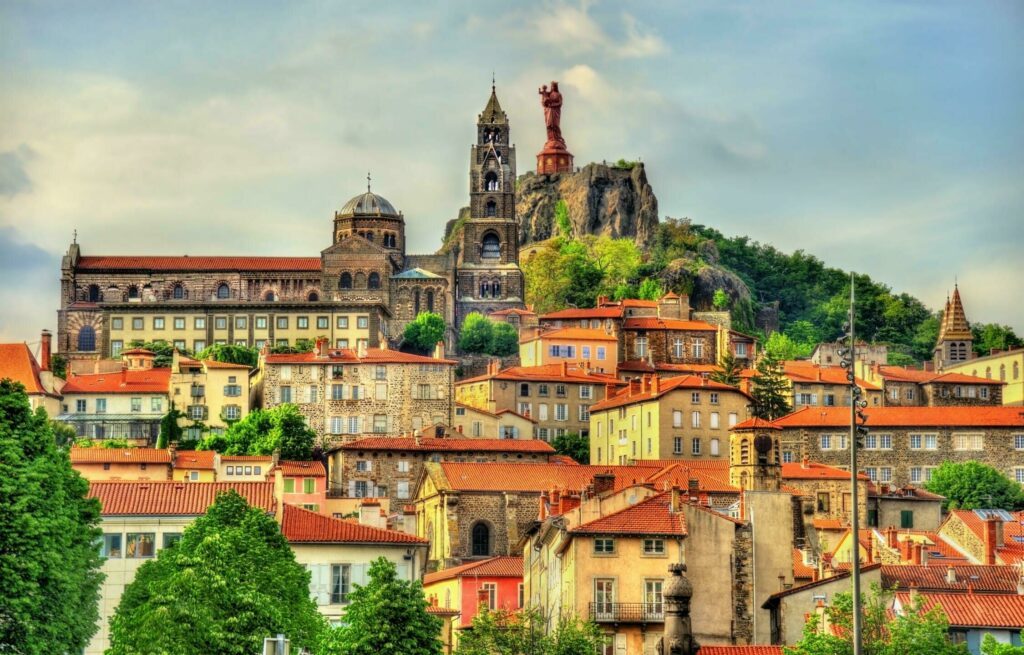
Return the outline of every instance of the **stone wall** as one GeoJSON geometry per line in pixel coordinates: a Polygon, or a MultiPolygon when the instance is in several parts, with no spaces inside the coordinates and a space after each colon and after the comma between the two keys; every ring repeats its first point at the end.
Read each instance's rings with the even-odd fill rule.
{"type": "Polygon", "coordinates": [[[668,330],[636,330],[623,328],[619,333],[619,356],[621,361],[639,359],[636,348],[637,337],[647,336],[649,357],[656,363],[691,364],[717,364],[716,331],[668,330]],[[694,357],[693,345],[699,339],[703,344],[702,357],[694,357]],[[683,343],[682,356],[678,357],[674,354],[674,344],[676,339],[681,339],[683,343]]]}

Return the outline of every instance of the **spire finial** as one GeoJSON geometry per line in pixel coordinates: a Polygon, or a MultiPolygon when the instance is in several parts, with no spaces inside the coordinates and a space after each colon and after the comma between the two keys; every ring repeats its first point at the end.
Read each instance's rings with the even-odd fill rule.
{"type": "Polygon", "coordinates": [[[496,91],[495,71],[492,68],[492,93],[496,91]]]}
{"type": "Polygon", "coordinates": [[[371,175],[369,171],[368,170],[367,177],[367,193],[371,193],[371,175]]]}
{"type": "Polygon", "coordinates": [[[73,244],[77,244],[77,229],[74,229],[73,232],[73,244]]]}

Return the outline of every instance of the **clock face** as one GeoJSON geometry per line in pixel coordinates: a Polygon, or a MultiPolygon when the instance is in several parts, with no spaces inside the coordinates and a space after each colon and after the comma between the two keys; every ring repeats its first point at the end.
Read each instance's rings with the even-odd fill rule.
{"type": "Polygon", "coordinates": [[[754,449],[760,454],[767,454],[772,448],[772,441],[771,437],[765,434],[755,436],[754,443],[754,449]]]}

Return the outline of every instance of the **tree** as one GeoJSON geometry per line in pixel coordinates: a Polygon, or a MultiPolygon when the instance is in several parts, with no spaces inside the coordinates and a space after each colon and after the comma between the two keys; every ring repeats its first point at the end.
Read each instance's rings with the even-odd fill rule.
{"type": "MultiPolygon", "coordinates": [[[[982,640],[981,649],[981,655],[1024,655],[1024,646],[1016,646],[1009,644],[998,643],[992,635],[986,634],[982,640]]],[[[1024,633],[1022,633],[1021,637],[1024,637],[1024,633]]]]}
{"type": "Polygon", "coordinates": [[[988,356],[993,349],[1004,350],[1008,348],[1023,346],[1024,342],[1015,333],[1011,327],[992,323],[987,324],[975,323],[970,326],[974,338],[973,349],[979,356],[988,356]]]}
{"type": "Polygon", "coordinates": [[[637,291],[637,298],[645,300],[659,300],[664,294],[664,290],[661,284],[654,278],[647,277],[642,281],[637,291]]]}
{"type": "Polygon", "coordinates": [[[492,332],[491,341],[488,348],[488,354],[500,357],[509,356],[517,353],[519,349],[519,334],[516,328],[512,325],[506,322],[495,322],[492,328],[492,332]]]}
{"type": "Polygon", "coordinates": [[[558,454],[569,456],[578,463],[583,464],[589,464],[590,458],[590,446],[587,438],[575,432],[568,432],[560,436],[556,436],[552,442],[552,445],[558,454]]]}
{"type": "Polygon", "coordinates": [[[556,235],[567,239],[572,238],[572,224],[569,215],[567,203],[560,198],[555,204],[554,213],[554,220],[556,235]]]}
{"type": "Polygon", "coordinates": [[[77,441],[78,437],[77,433],[74,428],[66,423],[57,420],[49,419],[49,425],[54,435],[55,444],[60,448],[64,448],[69,447],[77,441]]]}
{"type": "Polygon", "coordinates": [[[793,341],[790,337],[783,333],[773,331],[766,341],[764,347],[764,351],[771,354],[776,360],[794,360],[810,354],[810,350],[793,341]]]}
{"type": "Polygon", "coordinates": [[[178,444],[181,440],[183,435],[183,431],[179,424],[179,419],[185,415],[178,410],[172,402],[168,411],[161,419],[159,432],[156,447],[161,449],[167,448],[170,443],[178,444]]]}
{"type": "Polygon", "coordinates": [[[713,372],[709,376],[712,381],[731,386],[738,387],[741,381],[740,375],[742,371],[741,363],[735,358],[731,350],[727,349],[721,361],[721,369],[713,372]]]}
{"type": "Polygon", "coordinates": [[[0,507],[5,508],[0,514],[0,651],[28,655],[78,652],[86,646],[97,628],[99,593],[103,577],[96,541],[101,538],[99,501],[87,498],[88,484],[71,466],[67,451],[57,447],[49,419],[43,410],[32,411],[23,385],[4,378],[0,383],[0,507]]]}
{"type": "Polygon", "coordinates": [[[208,435],[199,445],[200,450],[212,450],[229,455],[269,455],[278,450],[282,459],[289,460],[312,460],[315,432],[306,425],[305,417],[299,412],[297,405],[287,403],[266,410],[256,409],[250,412],[241,420],[230,425],[224,433],[208,435]]]}
{"type": "Polygon", "coordinates": [[[106,655],[155,655],[165,653],[188,655],[250,655],[261,651],[264,637],[284,633],[289,639],[294,653],[301,647],[314,648],[326,626],[309,594],[310,574],[296,559],[272,516],[259,508],[253,508],[234,490],[220,494],[204,515],[185,529],[178,544],[158,551],[156,559],[149,560],[138,569],[134,581],[126,587],[110,624],[111,645],[106,655]]]}
{"type": "Polygon", "coordinates": [[[562,618],[553,630],[546,630],[544,618],[535,610],[521,610],[517,612],[498,610],[478,612],[472,623],[472,629],[462,633],[456,655],[490,655],[499,653],[503,655],[594,655],[605,644],[606,639],[594,622],[584,622],[575,616],[562,618]]]}
{"type": "Polygon", "coordinates": [[[715,310],[721,311],[727,309],[729,304],[729,295],[722,289],[716,289],[713,295],[712,301],[712,305],[715,310]]]}
{"type": "MultiPolygon", "coordinates": [[[[863,594],[862,633],[863,652],[873,655],[905,655],[909,653],[927,653],[931,655],[968,655],[966,644],[955,644],[949,639],[947,618],[938,606],[923,613],[921,599],[905,608],[902,614],[890,618],[888,609],[892,595],[882,591],[876,582],[872,586],[869,594],[863,594]]],[[[794,647],[784,649],[785,655],[853,655],[852,640],[852,593],[840,592],[835,595],[831,606],[826,608],[825,613],[832,630],[820,630],[820,617],[813,615],[805,626],[802,638],[794,647]]]]}
{"type": "Polygon", "coordinates": [[[294,346],[286,345],[275,345],[270,348],[270,353],[275,354],[300,354],[314,351],[315,345],[315,340],[311,339],[303,339],[299,338],[296,342],[294,346]]]}
{"type": "Polygon", "coordinates": [[[241,364],[254,368],[258,366],[259,352],[257,349],[244,346],[229,344],[214,344],[209,346],[197,354],[196,358],[202,360],[212,360],[225,363],[241,364]]]}
{"type": "Polygon", "coordinates": [[[365,586],[355,585],[345,616],[345,624],[330,631],[321,643],[319,655],[440,655],[443,649],[439,638],[443,621],[427,612],[427,603],[423,593],[422,584],[399,579],[394,564],[381,556],[371,563],[368,573],[370,581],[365,586]]]}
{"type": "Polygon", "coordinates": [[[630,282],[634,279],[642,260],[642,253],[632,238],[614,238],[607,236],[600,236],[596,238],[588,236],[589,251],[603,273],[602,287],[611,289],[630,282]]]}
{"type": "MultiPolygon", "coordinates": [[[[154,361],[154,367],[159,368],[167,368],[172,365],[173,355],[175,348],[171,343],[165,340],[159,339],[154,341],[148,342],[141,340],[134,340],[129,343],[129,348],[141,348],[153,352],[155,356],[154,361]]],[[[191,351],[179,348],[178,350],[182,355],[191,356],[191,351]]]]}
{"type": "Polygon", "coordinates": [[[67,375],[67,368],[68,362],[67,357],[60,353],[52,353],[50,359],[50,367],[55,377],[62,379],[66,379],[67,375]]]}
{"type": "Polygon", "coordinates": [[[780,361],[767,349],[756,365],[756,372],[752,379],[753,413],[755,417],[770,420],[780,417],[790,412],[791,408],[787,396],[789,388],[789,384],[780,361]]]}
{"type": "Polygon", "coordinates": [[[932,472],[932,476],[925,486],[927,490],[945,497],[943,509],[1001,509],[1012,510],[1024,508],[1024,493],[1019,485],[991,466],[975,461],[966,462],[944,462],[932,472]]]}
{"type": "Polygon", "coordinates": [[[438,342],[443,340],[446,327],[444,320],[439,314],[431,312],[420,312],[413,321],[407,324],[404,331],[404,340],[417,350],[421,352],[432,352],[438,342]]]}
{"type": "Polygon", "coordinates": [[[481,314],[473,312],[466,316],[461,329],[458,344],[461,351],[468,353],[486,353],[491,345],[493,333],[493,323],[481,314]]]}

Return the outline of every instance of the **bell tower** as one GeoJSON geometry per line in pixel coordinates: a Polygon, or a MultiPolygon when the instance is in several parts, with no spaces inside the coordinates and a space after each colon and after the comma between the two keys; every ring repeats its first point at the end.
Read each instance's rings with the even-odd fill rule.
{"type": "Polygon", "coordinates": [[[941,319],[940,330],[934,352],[934,366],[940,372],[947,366],[957,364],[974,358],[973,345],[973,335],[971,331],[957,285],[955,284],[952,297],[948,299],[941,319]]]}
{"type": "Polygon", "coordinates": [[[729,472],[731,485],[749,491],[780,491],[781,485],[780,428],[769,421],[755,418],[740,423],[733,427],[730,436],[730,453],[729,472]]]}

